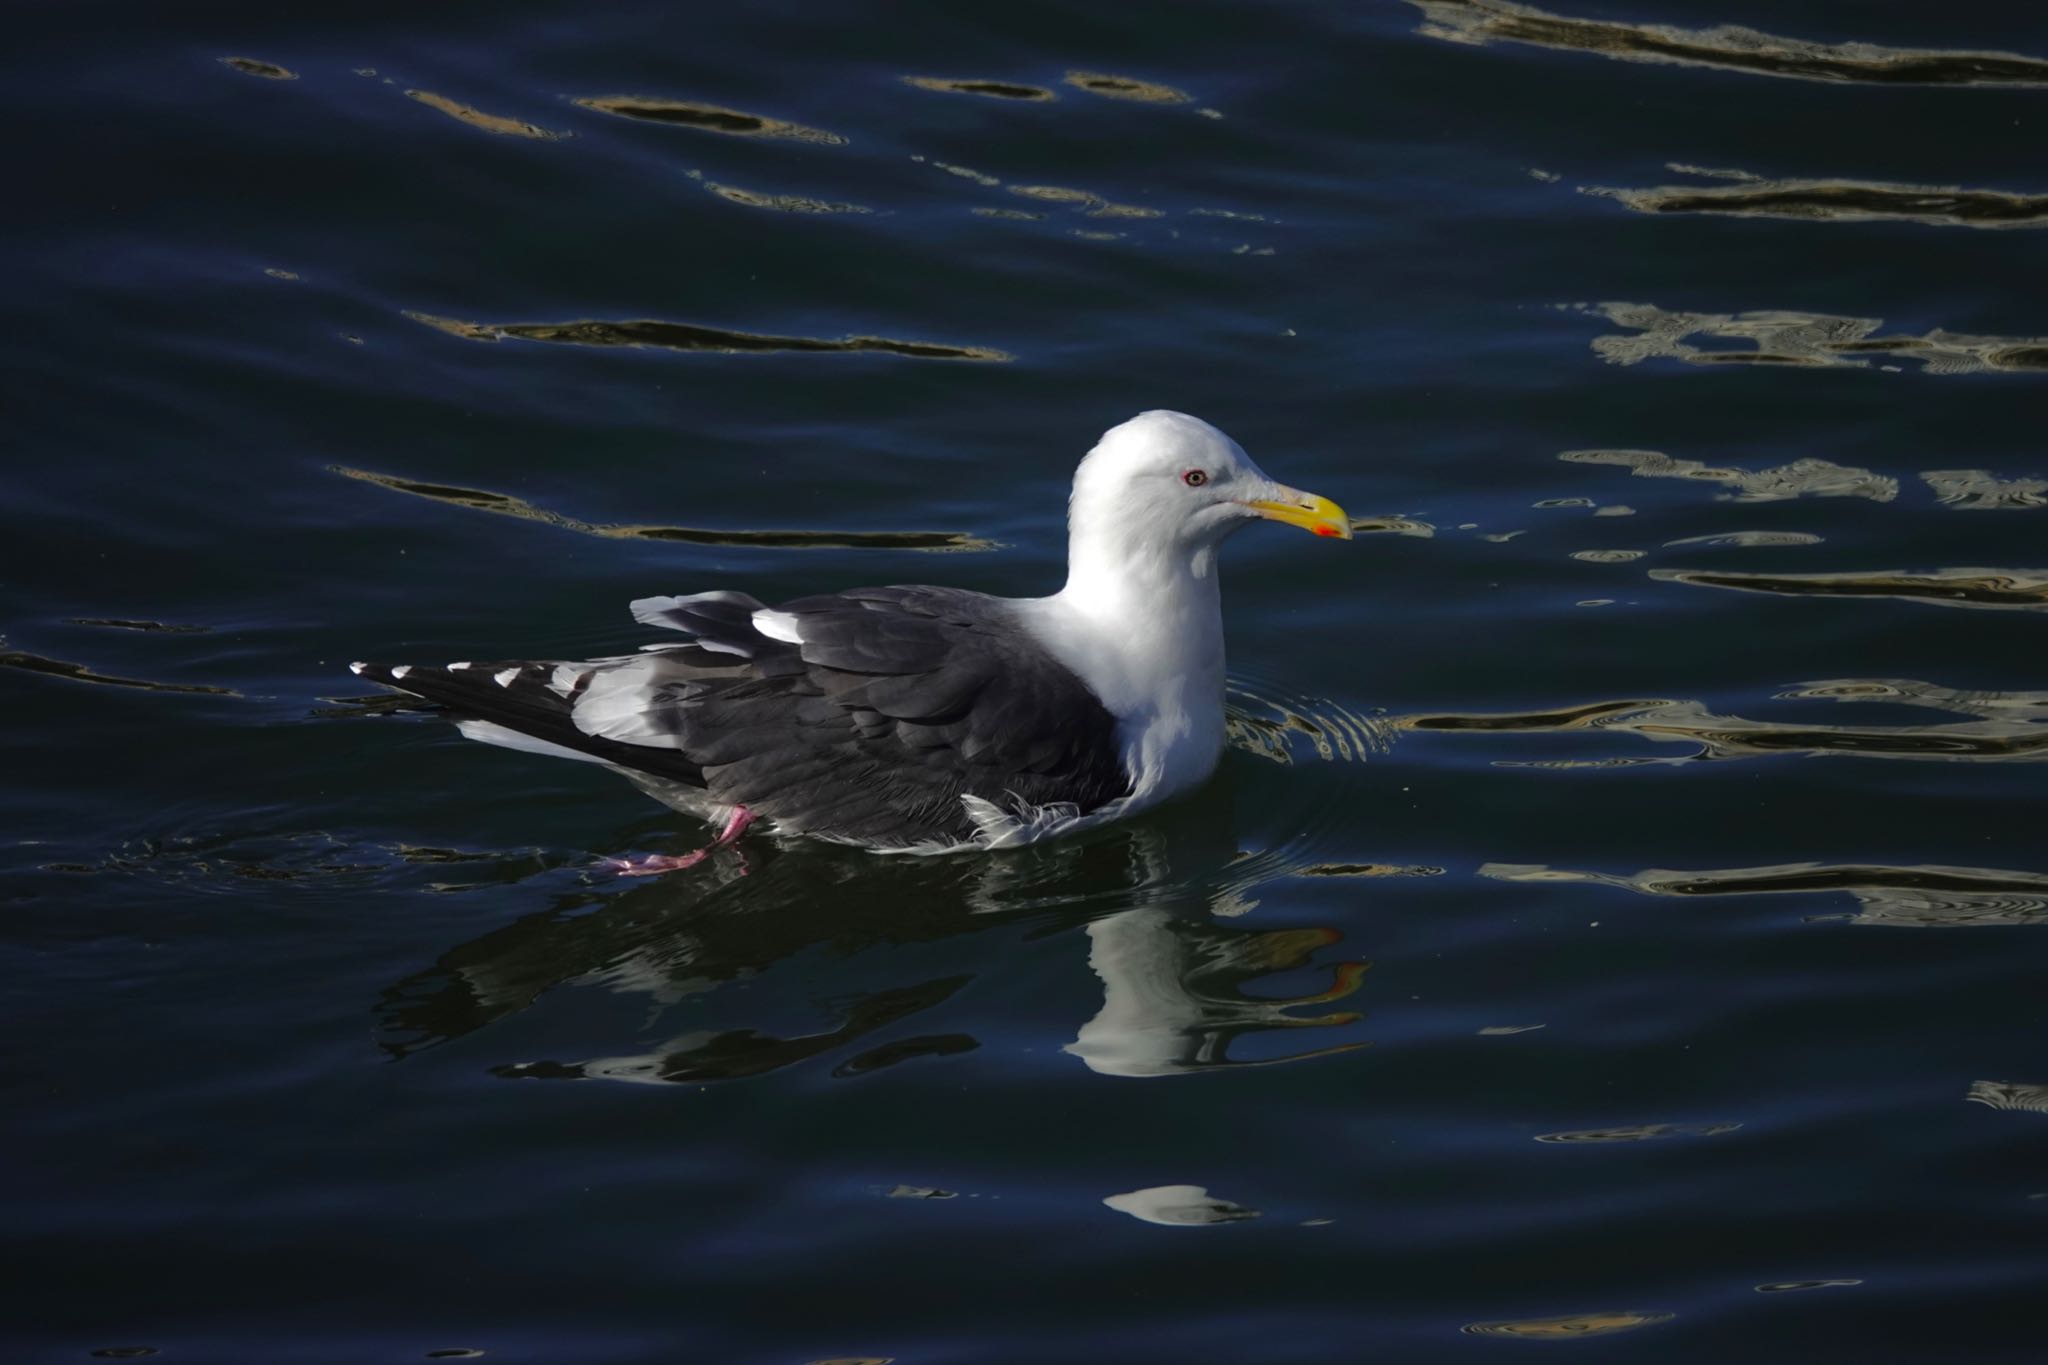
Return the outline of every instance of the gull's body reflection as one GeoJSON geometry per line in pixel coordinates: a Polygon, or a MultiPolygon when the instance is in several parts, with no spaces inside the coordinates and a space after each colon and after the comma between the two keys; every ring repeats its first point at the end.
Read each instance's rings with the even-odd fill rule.
{"type": "MultiPolygon", "coordinates": [[[[448,950],[435,965],[387,988],[378,1009],[383,1045],[397,1058],[477,1033],[566,986],[590,987],[646,999],[652,1011],[628,1046],[598,1057],[507,1059],[488,1068],[507,1078],[696,1083],[753,1076],[829,1055],[836,1076],[858,1076],[911,1058],[962,1054],[981,1046],[972,1032],[903,1032],[906,1020],[962,998],[968,982],[1017,962],[1016,941],[1071,940],[1073,969],[1100,980],[1100,1006],[1091,1019],[1071,1004],[1064,1051],[1101,1075],[1152,1077],[1324,1056],[1365,1046],[1355,1039],[1281,1056],[1231,1057],[1232,1041],[1261,1031],[1354,1025],[1357,1012],[1294,1013],[1354,993],[1365,965],[1326,959],[1318,990],[1305,996],[1247,995],[1239,988],[1269,974],[1305,968],[1342,936],[1330,927],[1258,928],[1232,921],[1254,906],[1247,893],[1288,870],[1284,858],[1235,854],[1225,798],[1197,800],[1165,820],[1107,831],[1099,838],[996,858],[889,859],[830,849],[773,847],[619,892],[580,885],[540,912],[448,950]],[[760,1027],[695,1028],[649,1044],[658,1017],[738,982],[762,983],[786,959],[821,956],[850,963],[845,991],[827,991],[825,1027],[773,1027],[774,992],[720,997],[763,1012],[760,1027]],[[979,934],[987,951],[955,951],[943,972],[919,945],[979,934]]],[[[1044,971],[1045,952],[1023,955],[1044,971]]]]}
{"type": "Polygon", "coordinates": [[[1288,1012],[1296,1007],[1329,1002],[1353,993],[1366,964],[1338,962],[1330,989],[1303,997],[1247,998],[1234,988],[1250,978],[1303,966],[1317,949],[1335,943],[1341,936],[1331,929],[1252,930],[1224,923],[1180,916],[1162,907],[1122,911],[1088,923],[1089,963],[1104,985],[1104,1005],[1065,1049],[1100,1074],[1150,1078],[1213,1067],[1268,1064],[1353,1050],[1366,1044],[1354,1041],[1257,1061],[1233,1060],[1226,1053],[1232,1039],[1259,1030],[1348,1025],[1362,1017],[1353,1011],[1300,1016],[1288,1012]]]}

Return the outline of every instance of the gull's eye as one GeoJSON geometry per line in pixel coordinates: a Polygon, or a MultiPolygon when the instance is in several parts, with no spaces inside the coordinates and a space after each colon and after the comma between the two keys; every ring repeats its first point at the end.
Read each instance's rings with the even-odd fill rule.
{"type": "Polygon", "coordinates": [[[1183,474],[1183,483],[1190,487],[1201,487],[1209,481],[1208,473],[1200,469],[1190,469],[1183,474]]]}

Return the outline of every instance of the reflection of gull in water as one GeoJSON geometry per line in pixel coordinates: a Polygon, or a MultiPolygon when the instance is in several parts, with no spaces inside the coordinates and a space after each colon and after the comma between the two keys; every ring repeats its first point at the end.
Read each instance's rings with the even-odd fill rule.
{"type": "Polygon", "coordinates": [[[1152,1187],[1106,1197],[1102,1201],[1105,1205],[1146,1222],[1168,1226],[1197,1226],[1246,1220],[1261,1217],[1260,1211],[1212,1196],[1205,1187],[1187,1184],[1152,1187]]]}
{"type": "Polygon", "coordinates": [[[2048,1113],[2048,1084],[2028,1084],[2002,1081],[1980,1080],[1972,1083],[1966,1096],[1967,1101],[1983,1104],[1996,1109],[2019,1110],[2048,1113]]]}
{"type": "Polygon", "coordinates": [[[1122,911],[1089,924],[1089,964],[1104,983],[1104,1006],[1063,1050],[1082,1059],[1095,1073],[1129,1077],[1157,1077],[1216,1067],[1254,1065],[1355,1050],[1364,1043],[1347,1042],[1277,1058],[1247,1061],[1227,1057],[1232,1039],[1251,1031],[1348,1025],[1361,1017],[1355,1012],[1339,1012],[1303,1017],[1288,1013],[1291,1008],[1337,1000],[1356,991],[1366,964],[1337,963],[1331,987],[1315,994],[1281,999],[1250,998],[1229,988],[1251,977],[1303,965],[1315,950],[1338,940],[1335,930],[1252,930],[1177,917],[1163,908],[1122,911]]]}
{"type": "MultiPolygon", "coordinates": [[[[902,989],[874,992],[853,1005],[837,1029],[790,1038],[766,1037],[751,1029],[692,1032],[645,1052],[569,1063],[545,1061],[493,1067],[494,1075],[522,1079],[602,1079],[644,1083],[701,1082],[757,1075],[812,1058],[946,1000],[970,979],[962,974],[902,989]]],[[[931,1044],[939,1040],[912,1040],[896,1046],[894,1061],[946,1047],[915,1047],[919,1041],[931,1044]]],[[[884,1063],[871,1052],[846,1064],[842,1072],[876,1069],[884,1063]],[[874,1059],[874,1064],[861,1066],[863,1059],[874,1059]]]]}
{"type": "MultiPolygon", "coordinates": [[[[1066,1050],[1103,1075],[1167,1075],[1247,1063],[1227,1056],[1231,1040],[1256,1031],[1352,1024],[1356,1013],[1297,1018],[1289,1008],[1340,998],[1356,989],[1363,966],[1338,962],[1330,988],[1304,998],[1252,999],[1236,989],[1256,976],[1305,966],[1340,937],[1329,929],[1256,930],[1212,919],[1245,908],[1256,878],[1287,874],[1278,857],[1230,858],[1235,840],[1215,827],[1228,801],[1197,802],[1174,827],[1134,826],[1102,838],[1006,861],[868,860],[829,850],[762,850],[745,876],[735,865],[690,883],[641,885],[609,896],[586,891],[446,952],[436,965],[388,988],[379,1011],[386,1049],[400,1058],[483,1029],[571,986],[642,999],[653,1006],[626,1047],[557,1045],[579,1060],[532,1059],[490,1067],[501,1078],[693,1083],[749,1077],[830,1055],[835,1076],[854,1077],[909,1060],[969,1054],[980,1042],[958,1029],[903,1031],[915,1017],[943,1006],[957,1013],[961,989],[974,975],[1000,970],[1010,954],[965,947],[950,970],[931,966],[931,953],[893,950],[971,935],[1028,931],[1027,940],[1086,924],[1089,962],[1103,982],[1104,1006],[1066,1050]],[[822,955],[849,965],[824,1006],[800,973],[776,973],[780,962],[822,955]],[[656,1030],[664,1013],[688,1000],[693,1028],[656,1030]],[[696,1022],[742,1008],[752,1017],[709,1028],[696,1022]],[[740,980],[751,984],[744,996],[721,993],[740,980]]],[[[1363,1044],[1345,1043],[1266,1062],[1331,1055],[1363,1044]]]]}

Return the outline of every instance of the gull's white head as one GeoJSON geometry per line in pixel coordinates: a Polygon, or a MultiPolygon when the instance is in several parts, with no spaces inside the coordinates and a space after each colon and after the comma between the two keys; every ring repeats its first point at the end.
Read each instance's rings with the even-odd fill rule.
{"type": "Polygon", "coordinates": [[[1124,559],[1182,561],[1199,555],[1198,572],[1206,572],[1206,552],[1250,521],[1263,518],[1298,526],[1322,536],[1350,539],[1351,525],[1342,509],[1328,499],[1279,484],[1263,473],[1236,442],[1207,422],[1177,411],[1147,411],[1107,431],[1077,469],[1069,509],[1074,554],[1112,554],[1124,559]]]}

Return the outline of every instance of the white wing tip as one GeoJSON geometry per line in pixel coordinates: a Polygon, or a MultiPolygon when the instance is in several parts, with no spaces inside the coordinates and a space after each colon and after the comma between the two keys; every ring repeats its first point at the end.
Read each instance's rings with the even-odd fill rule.
{"type": "Polygon", "coordinates": [[[641,624],[668,629],[680,629],[675,623],[664,618],[662,614],[674,608],[687,599],[674,596],[656,596],[633,600],[628,606],[635,620],[641,624]]]}
{"type": "Polygon", "coordinates": [[[790,613],[771,609],[761,609],[752,613],[750,618],[757,632],[764,636],[787,643],[801,645],[803,641],[798,629],[798,619],[790,613]]]}

